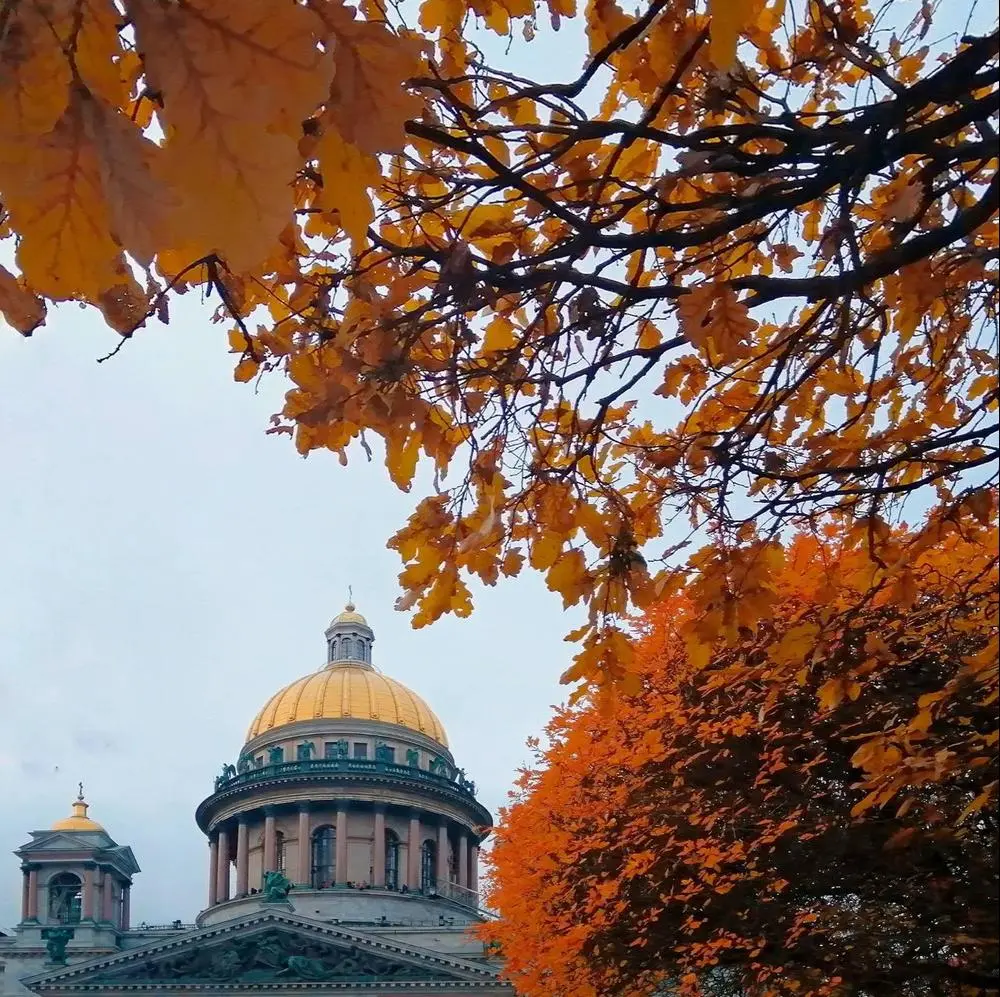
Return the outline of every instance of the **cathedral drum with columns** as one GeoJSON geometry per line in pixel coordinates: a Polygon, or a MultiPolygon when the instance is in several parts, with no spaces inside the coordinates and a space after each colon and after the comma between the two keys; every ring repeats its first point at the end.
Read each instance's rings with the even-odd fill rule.
{"type": "Polygon", "coordinates": [[[478,850],[493,821],[450,752],[443,725],[419,695],[377,670],[372,663],[373,630],[351,604],[326,629],[326,665],[279,690],[254,717],[235,765],[226,765],[194,817],[208,840],[207,905],[190,924],[131,927],[129,909],[132,878],[140,870],[129,847],[118,845],[89,814],[82,787],[71,815],[38,832],[16,852],[22,863],[22,916],[11,937],[0,934],[0,995],[108,994],[247,995],[261,993],[481,995],[513,994],[499,976],[500,964],[471,930],[488,916],[478,905],[478,850]]]}

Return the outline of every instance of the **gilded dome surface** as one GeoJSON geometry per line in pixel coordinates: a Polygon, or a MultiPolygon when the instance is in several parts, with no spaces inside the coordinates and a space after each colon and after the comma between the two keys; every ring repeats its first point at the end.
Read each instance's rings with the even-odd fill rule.
{"type": "Polygon", "coordinates": [[[56,821],[51,826],[51,830],[55,831],[98,832],[105,830],[102,825],[87,816],[88,804],[83,800],[81,788],[81,794],[73,804],[73,813],[69,816],[56,821]]]}
{"type": "Polygon", "coordinates": [[[331,621],[330,628],[334,627],[355,624],[367,627],[369,626],[365,617],[357,611],[353,603],[349,602],[343,611],[331,621]]]}
{"type": "Polygon", "coordinates": [[[343,661],[329,665],[323,670],[303,677],[288,685],[272,696],[251,723],[246,740],[295,722],[325,719],[348,719],[371,720],[396,725],[424,734],[444,746],[448,744],[444,726],[422,698],[401,683],[377,671],[365,663],[343,661]]]}

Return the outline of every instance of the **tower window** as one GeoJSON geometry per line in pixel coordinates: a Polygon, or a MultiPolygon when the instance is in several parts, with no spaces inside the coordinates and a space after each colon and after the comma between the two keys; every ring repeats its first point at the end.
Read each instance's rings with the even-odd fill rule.
{"type": "Polygon", "coordinates": [[[81,920],[82,898],[82,887],[81,880],[76,875],[69,873],[61,873],[50,879],[48,887],[48,917],[49,921],[60,923],[76,923],[81,920]]]}
{"type": "Polygon", "coordinates": [[[420,884],[422,892],[427,893],[435,892],[436,886],[436,869],[437,849],[434,840],[426,840],[421,847],[421,879],[420,884]]]}
{"type": "Polygon", "coordinates": [[[312,834],[312,846],[311,881],[313,888],[320,889],[331,887],[335,882],[336,829],[328,825],[317,828],[312,834]]]}
{"type": "Polygon", "coordinates": [[[356,759],[367,759],[368,755],[368,744],[365,742],[355,742],[353,746],[353,757],[356,759]]]}

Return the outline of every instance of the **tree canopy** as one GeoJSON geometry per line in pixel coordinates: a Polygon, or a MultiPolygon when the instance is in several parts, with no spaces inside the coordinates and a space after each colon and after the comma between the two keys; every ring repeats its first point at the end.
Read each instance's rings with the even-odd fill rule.
{"type": "Polygon", "coordinates": [[[633,997],[658,993],[720,995],[952,995],[996,992],[1000,985],[998,912],[997,729],[998,583],[995,524],[968,535],[954,530],[915,560],[913,601],[905,610],[885,591],[868,599],[871,565],[864,543],[831,529],[823,538],[802,534],[782,551],[775,575],[778,601],[766,635],[745,633],[738,647],[719,646],[708,665],[691,664],[682,625],[699,612],[684,592],[648,612],[638,659],[642,691],[601,704],[592,699],[557,714],[535,768],[524,772],[493,849],[491,903],[501,916],[486,931],[501,947],[508,971],[523,997],[633,997]]]}
{"type": "Polygon", "coordinates": [[[694,577],[704,612],[686,634],[691,654],[703,658],[720,632],[731,639],[767,616],[774,545],[786,525],[825,515],[846,517],[866,530],[877,577],[907,592],[909,552],[892,559],[892,530],[909,498],[960,524],[989,517],[997,468],[998,27],[973,3],[876,3],[860,0],[645,0],[629,10],[615,0],[421,0],[418,10],[325,0],[5,0],[0,6],[0,233],[16,245],[14,271],[0,270],[0,310],[26,335],[43,322],[49,302],[75,300],[95,306],[125,338],[150,320],[168,321],[170,296],[197,285],[217,295],[239,381],[286,376],[291,388],[269,431],[292,436],[300,452],[370,450],[369,439],[381,438],[391,480],[409,490],[422,464],[434,477],[393,543],[403,560],[401,604],[419,625],[472,608],[470,578],[490,585],[530,564],[569,605],[589,609],[567,677],[636,687],[635,644],[622,619],[694,577]],[[581,70],[551,79],[554,28],[579,39],[581,70]],[[489,34],[536,55],[536,79],[514,74],[489,34]]]}

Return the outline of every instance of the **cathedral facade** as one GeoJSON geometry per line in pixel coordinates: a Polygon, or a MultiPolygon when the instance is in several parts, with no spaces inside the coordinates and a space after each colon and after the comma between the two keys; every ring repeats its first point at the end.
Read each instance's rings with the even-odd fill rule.
{"type": "Polygon", "coordinates": [[[483,997],[513,994],[499,976],[500,964],[473,930],[489,916],[479,906],[479,847],[493,825],[489,812],[476,800],[475,787],[452,757],[443,725],[421,697],[373,667],[374,632],[351,604],[326,628],[326,665],[276,692],[254,718],[235,764],[226,765],[215,779],[214,791],[196,808],[195,821],[208,840],[206,905],[191,924],[131,925],[130,894],[139,866],[129,846],[119,845],[91,815],[82,788],[70,815],[37,832],[15,853],[21,861],[21,919],[11,936],[0,935],[0,995],[158,995],[345,994],[483,997]]]}

